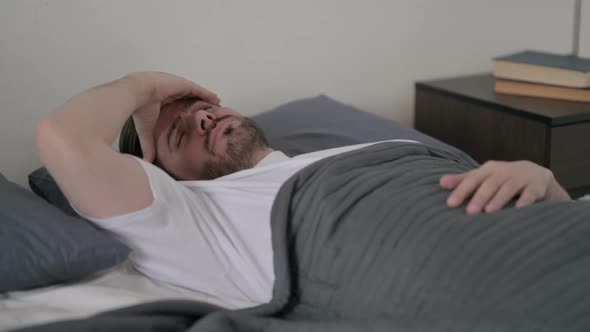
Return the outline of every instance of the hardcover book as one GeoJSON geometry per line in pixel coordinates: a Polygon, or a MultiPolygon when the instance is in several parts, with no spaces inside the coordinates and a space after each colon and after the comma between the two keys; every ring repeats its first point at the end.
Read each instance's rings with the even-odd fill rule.
{"type": "Polygon", "coordinates": [[[590,87],[590,59],[569,55],[563,55],[534,51],[524,51],[514,54],[495,58],[495,71],[494,73],[497,78],[532,82],[569,87],[584,88],[590,87]]]}
{"type": "Polygon", "coordinates": [[[583,89],[532,83],[526,82],[500,79],[496,79],[494,88],[495,92],[500,93],[525,96],[547,98],[590,103],[590,89],[587,88],[583,89]]]}

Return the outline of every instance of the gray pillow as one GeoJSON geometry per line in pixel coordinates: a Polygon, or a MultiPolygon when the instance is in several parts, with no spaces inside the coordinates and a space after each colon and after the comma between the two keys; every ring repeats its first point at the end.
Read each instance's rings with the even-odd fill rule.
{"type": "Polygon", "coordinates": [[[130,250],[125,245],[92,226],[82,219],[69,216],[44,201],[31,192],[8,180],[0,174],[0,291],[23,290],[81,278],[96,272],[113,266],[125,260],[130,250]]]}
{"type": "Polygon", "coordinates": [[[77,212],[73,209],[54,180],[45,167],[42,167],[29,174],[28,179],[30,189],[36,194],[47,201],[50,204],[58,208],[70,216],[78,216],[77,212]]]}
{"type": "Polygon", "coordinates": [[[254,116],[254,120],[264,131],[269,143],[273,149],[283,151],[286,155],[291,156],[331,148],[355,144],[359,144],[392,139],[404,139],[413,140],[447,150],[475,163],[467,154],[455,148],[416,130],[389,119],[366,112],[349,105],[339,102],[324,95],[292,101],[267,112],[254,116]]]}

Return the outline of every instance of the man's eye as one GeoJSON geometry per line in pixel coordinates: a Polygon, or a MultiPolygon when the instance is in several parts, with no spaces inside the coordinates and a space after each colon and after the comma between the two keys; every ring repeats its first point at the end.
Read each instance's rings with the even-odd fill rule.
{"type": "Polygon", "coordinates": [[[179,136],[177,144],[177,149],[179,148],[183,138],[185,134],[185,131],[182,131],[182,132],[179,136]]]}

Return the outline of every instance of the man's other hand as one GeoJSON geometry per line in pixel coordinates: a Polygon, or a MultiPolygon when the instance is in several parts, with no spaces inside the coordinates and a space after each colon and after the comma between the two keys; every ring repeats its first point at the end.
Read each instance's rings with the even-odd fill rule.
{"type": "Polygon", "coordinates": [[[570,200],[569,196],[557,182],[550,170],[529,161],[516,161],[512,162],[490,161],[478,168],[466,173],[442,176],[440,180],[441,187],[452,191],[446,202],[449,207],[458,207],[470,198],[466,208],[467,213],[472,214],[483,212],[494,212],[501,209],[513,199],[518,198],[515,206],[518,208],[526,206],[540,200],[570,200]]]}
{"type": "Polygon", "coordinates": [[[153,131],[155,127],[159,116],[160,110],[163,106],[176,100],[187,97],[197,97],[215,105],[219,105],[220,101],[216,94],[187,79],[171,74],[160,72],[136,72],[128,75],[124,78],[133,82],[138,89],[136,92],[140,97],[140,104],[133,114],[133,117],[144,158],[147,162],[153,162],[156,156],[155,142],[153,136],[153,131]]]}

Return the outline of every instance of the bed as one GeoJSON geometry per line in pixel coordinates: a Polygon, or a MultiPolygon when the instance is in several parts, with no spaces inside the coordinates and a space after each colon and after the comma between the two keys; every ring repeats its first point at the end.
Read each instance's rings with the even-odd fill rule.
{"type": "MultiPolygon", "coordinates": [[[[84,271],[64,282],[55,280],[32,283],[32,289],[16,291],[2,292],[0,296],[0,330],[67,319],[86,317],[102,311],[165,298],[183,298],[203,301],[231,309],[251,307],[257,304],[216,297],[152,280],[138,273],[128,261],[123,261],[113,267],[91,273],[84,271]]],[[[418,140],[428,143],[445,144],[395,122],[363,111],[323,95],[290,102],[254,117],[255,121],[262,127],[272,147],[290,156],[341,146],[398,138],[418,140]],[[306,119],[315,119],[311,123],[306,119]]],[[[37,195],[69,216],[77,217],[45,169],[41,167],[29,176],[29,185],[37,195]]]]}
{"type": "MultiPolygon", "coordinates": [[[[181,302],[169,302],[157,307],[141,307],[138,312],[123,310],[106,319],[123,314],[141,315],[146,312],[164,312],[170,308],[208,313],[220,309],[249,309],[225,316],[215,315],[217,328],[225,326],[237,330],[256,330],[262,327],[279,330],[287,328],[322,331],[328,329],[366,330],[366,317],[359,320],[354,315],[365,310],[368,314],[382,309],[361,306],[366,298],[357,299],[358,308],[343,307],[333,312],[327,311],[318,317],[311,308],[336,301],[329,286],[302,280],[304,293],[296,296],[311,301],[312,305],[297,306],[295,311],[289,313],[288,319],[304,319],[295,326],[266,321],[262,322],[252,317],[292,305],[285,298],[293,294],[281,294],[281,287],[275,287],[272,304],[263,305],[220,298],[152,280],[135,271],[126,258],[129,252],[124,246],[118,247],[117,239],[87,226],[73,231],[89,238],[84,244],[93,250],[102,249],[103,256],[93,258],[92,263],[77,264],[77,269],[64,268],[70,256],[51,271],[34,271],[27,275],[16,271],[11,281],[13,290],[0,293],[0,330],[88,317],[104,311],[109,311],[143,303],[173,299],[181,302]],[[195,308],[193,302],[181,300],[193,300],[209,303],[211,307],[195,308]],[[325,317],[344,317],[346,322],[325,321],[325,317]],[[105,246],[105,241],[116,241],[105,246]]],[[[319,96],[291,102],[253,117],[265,132],[271,146],[291,156],[333,147],[392,139],[405,139],[424,143],[425,148],[413,145],[389,146],[377,146],[372,153],[387,155],[402,153],[420,158],[425,155],[439,155],[472,168],[478,164],[463,152],[405,126],[341,103],[326,96],[319,96]]],[[[388,330],[394,327],[409,331],[435,331],[443,326],[455,327],[459,330],[472,330],[476,321],[480,329],[512,330],[515,326],[526,327],[525,323],[511,316],[499,325],[493,316],[483,316],[481,312],[474,312],[465,317],[460,313],[451,311],[445,312],[446,321],[431,314],[405,316],[403,311],[385,311],[371,322],[370,328],[388,330]]],[[[70,218],[68,227],[82,222],[71,209],[45,170],[41,168],[29,176],[31,188],[38,196],[33,204],[46,203],[52,210],[43,212],[43,219],[55,214],[60,220],[70,218]]],[[[279,286],[289,284],[289,267],[275,260],[279,274],[279,286]]],[[[0,258],[5,275],[10,274],[9,263],[19,266],[15,259],[18,255],[0,258]]],[[[351,155],[338,161],[340,167],[354,167],[351,160],[364,160],[363,156],[351,155]]],[[[336,243],[350,241],[352,236],[359,234],[359,229],[347,229],[336,243]]],[[[427,312],[428,304],[420,300],[415,305],[417,314],[427,312]]],[[[311,264],[308,273],[326,274],[325,264],[320,268],[311,264]]],[[[588,206],[577,206],[573,210],[580,210],[574,217],[585,218],[588,206]]],[[[31,249],[31,254],[40,255],[52,248],[51,246],[31,249]]],[[[288,214],[289,203],[272,212],[288,214]]],[[[60,255],[68,255],[69,248],[56,248],[60,255]]],[[[298,204],[313,206],[314,202],[306,202],[304,194],[298,204]]],[[[69,243],[71,234],[57,234],[65,238],[61,243],[69,243]]],[[[376,288],[367,288],[362,294],[379,293],[376,288]]],[[[462,251],[450,241],[447,250],[462,251]]],[[[324,258],[328,264],[339,256],[328,255],[324,258]]],[[[59,325],[49,326],[47,331],[66,328],[59,325]]],[[[334,227],[325,233],[330,236],[321,242],[329,242],[334,227]]],[[[425,175],[415,174],[414,182],[419,182],[425,175]]],[[[414,215],[410,220],[418,222],[426,219],[414,215]]],[[[303,192],[316,191],[316,188],[297,188],[303,192]]],[[[403,165],[402,173],[410,173],[412,169],[403,165]]],[[[427,195],[418,205],[436,197],[427,195]]],[[[35,235],[38,239],[43,232],[49,229],[39,229],[35,235]]],[[[511,225],[508,221],[487,224],[511,225]]],[[[285,231],[284,225],[279,225],[276,232],[285,231]]],[[[502,239],[490,237],[489,241],[496,243],[502,239]]],[[[351,292],[340,295],[350,300],[351,292]]],[[[401,256],[396,258],[403,262],[408,258],[401,256]]],[[[294,241],[293,247],[305,246],[294,241]]],[[[446,310],[437,303],[436,310],[446,310]]],[[[157,321],[165,326],[171,321],[157,321]]],[[[28,218],[39,220],[38,214],[28,218]]],[[[421,249],[412,247],[410,253],[421,249]]],[[[302,232],[310,226],[302,225],[302,232]]],[[[337,280],[343,284],[351,280],[337,280]]],[[[381,257],[378,252],[370,257],[381,257]]],[[[312,215],[302,219],[313,220],[312,215]]],[[[536,322],[529,327],[539,327],[536,322]]],[[[277,246],[286,246],[275,241],[277,246]]],[[[433,234],[441,230],[434,228],[433,234]]],[[[333,278],[344,278],[339,274],[333,278]]],[[[471,280],[466,276],[465,284],[471,280]]],[[[301,264],[308,262],[302,258],[301,264]]],[[[179,326],[175,320],[173,326],[179,326]]]]}
{"type": "Polygon", "coordinates": [[[107,310],[111,310],[141,303],[171,298],[196,300],[211,303],[229,309],[234,309],[250,307],[257,304],[230,299],[224,299],[153,280],[138,273],[129,262],[125,262],[111,269],[105,270],[86,278],[58,285],[43,287],[25,291],[19,291],[4,293],[0,300],[0,331],[35,324],[47,323],[60,320],[86,317],[107,310]]]}

